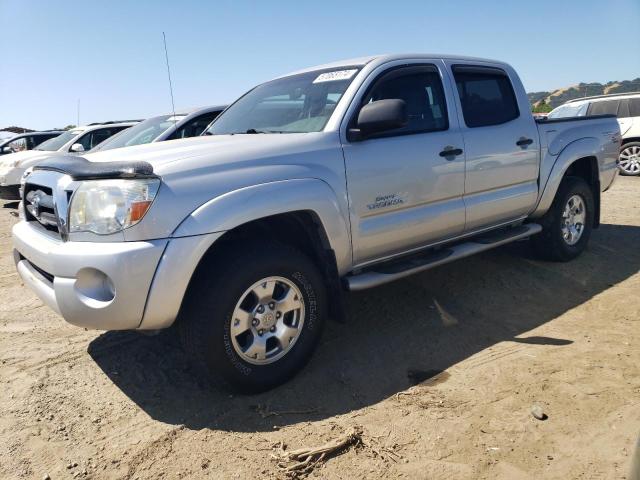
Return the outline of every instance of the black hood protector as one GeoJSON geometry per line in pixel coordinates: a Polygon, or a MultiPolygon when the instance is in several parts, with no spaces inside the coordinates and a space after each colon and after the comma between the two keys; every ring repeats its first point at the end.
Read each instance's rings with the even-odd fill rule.
{"type": "Polygon", "coordinates": [[[41,162],[34,166],[34,170],[54,171],[68,175],[75,180],[109,179],[128,178],[143,178],[156,177],[153,173],[153,166],[146,162],[138,161],[134,162],[126,161],[102,162],[91,162],[82,157],[66,155],[68,156],[58,156],[52,157],[41,162]]]}

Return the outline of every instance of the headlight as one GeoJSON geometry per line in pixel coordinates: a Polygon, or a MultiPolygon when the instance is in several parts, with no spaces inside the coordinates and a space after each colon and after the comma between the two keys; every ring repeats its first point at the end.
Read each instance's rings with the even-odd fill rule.
{"type": "Polygon", "coordinates": [[[104,235],[118,232],[134,225],[142,219],[150,207],[156,195],[160,185],[160,180],[154,177],[153,179],[99,180],[83,181],[73,194],[69,211],[69,232],[91,232],[104,235]]]}

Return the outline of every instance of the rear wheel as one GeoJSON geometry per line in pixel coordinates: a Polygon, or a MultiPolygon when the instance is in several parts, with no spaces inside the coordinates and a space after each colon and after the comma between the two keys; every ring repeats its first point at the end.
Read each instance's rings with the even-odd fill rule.
{"type": "Polygon", "coordinates": [[[621,174],[631,176],[636,176],[640,175],[640,142],[631,142],[623,145],[620,152],[619,157],[618,166],[621,174]]]}
{"type": "Polygon", "coordinates": [[[549,210],[541,220],[543,231],[539,234],[531,237],[532,246],[537,256],[543,259],[555,261],[569,261],[580,255],[587,245],[592,231],[595,208],[594,196],[590,187],[582,178],[574,177],[567,177],[562,181],[555,198],[549,210]]]}
{"type": "Polygon", "coordinates": [[[235,389],[247,392],[257,392],[272,388],[289,379],[305,365],[317,344],[325,319],[325,295],[323,281],[314,264],[302,253],[285,245],[259,243],[237,247],[216,256],[209,269],[201,269],[188,296],[179,322],[184,347],[204,374],[214,380],[222,380],[235,389]]]}

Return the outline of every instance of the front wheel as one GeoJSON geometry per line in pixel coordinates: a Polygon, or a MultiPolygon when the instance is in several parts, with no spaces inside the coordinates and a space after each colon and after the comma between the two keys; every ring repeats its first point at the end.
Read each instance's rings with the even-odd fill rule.
{"type": "Polygon", "coordinates": [[[630,142],[622,146],[619,156],[618,165],[620,171],[622,175],[632,176],[636,176],[640,175],[640,142],[630,142]]]}
{"type": "Polygon", "coordinates": [[[580,255],[586,248],[592,231],[595,209],[594,195],[590,187],[582,178],[574,177],[566,177],[561,183],[555,198],[549,210],[541,220],[543,231],[531,238],[533,250],[539,258],[555,261],[569,261],[580,255]]]}
{"type": "Polygon", "coordinates": [[[204,374],[213,380],[220,379],[237,390],[248,392],[264,391],[285,382],[305,365],[317,344],[325,319],[325,293],[322,278],[314,264],[302,253],[285,245],[260,242],[233,248],[211,261],[210,268],[201,269],[188,295],[179,323],[184,347],[204,374]]]}

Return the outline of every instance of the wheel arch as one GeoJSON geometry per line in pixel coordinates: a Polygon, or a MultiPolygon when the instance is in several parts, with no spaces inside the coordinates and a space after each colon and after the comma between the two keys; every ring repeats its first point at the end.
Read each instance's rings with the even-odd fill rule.
{"type": "Polygon", "coordinates": [[[578,140],[566,146],[557,157],[545,183],[541,178],[540,185],[544,185],[537,205],[531,217],[538,218],[545,214],[550,207],[558,191],[561,181],[568,176],[574,176],[582,178],[590,185],[593,193],[596,211],[594,213],[594,229],[600,225],[600,190],[599,143],[597,139],[589,137],[578,140]]]}
{"type": "Polygon", "coordinates": [[[640,137],[630,137],[626,138],[623,138],[621,144],[621,148],[626,144],[635,142],[640,143],[640,137]]]}
{"type": "MultiPolygon", "coordinates": [[[[274,182],[236,190],[210,200],[192,212],[177,228],[157,269],[147,303],[140,329],[155,329],[169,327],[178,316],[183,301],[189,290],[189,286],[204,270],[205,266],[213,264],[217,255],[222,255],[235,245],[251,239],[267,238],[291,245],[310,257],[318,267],[327,282],[327,286],[341,298],[340,276],[349,268],[351,260],[351,243],[346,221],[341,212],[337,198],[328,184],[315,178],[274,182]]],[[[341,301],[336,303],[331,313],[334,318],[341,319],[345,317],[341,301]]]]}

